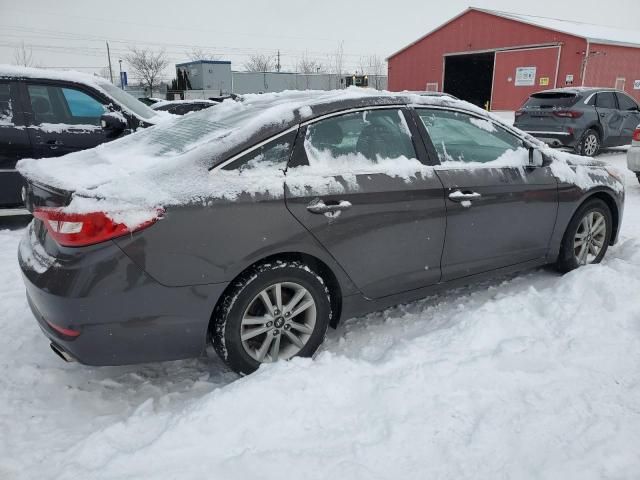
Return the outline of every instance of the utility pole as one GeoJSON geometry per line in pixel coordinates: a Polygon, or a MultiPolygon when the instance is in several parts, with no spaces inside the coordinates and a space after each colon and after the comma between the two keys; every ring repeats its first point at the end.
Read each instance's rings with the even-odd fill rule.
{"type": "Polygon", "coordinates": [[[106,43],[108,58],[108,63],[110,76],[110,80],[113,85],[113,77],[111,60],[109,46],[108,41],[104,42],[106,43]]]}
{"type": "Polygon", "coordinates": [[[278,50],[277,55],[277,64],[276,68],[277,72],[280,72],[281,70],[280,51],[280,50],[278,50]]]}

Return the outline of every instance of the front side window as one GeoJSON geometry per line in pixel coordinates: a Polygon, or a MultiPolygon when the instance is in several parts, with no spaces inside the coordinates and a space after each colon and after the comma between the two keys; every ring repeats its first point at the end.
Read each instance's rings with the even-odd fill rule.
{"type": "Polygon", "coordinates": [[[63,88],[62,91],[68,106],[71,117],[98,118],[106,111],[104,106],[99,102],[85,93],[75,89],[63,88]]]}
{"type": "Polygon", "coordinates": [[[638,111],[638,106],[636,102],[628,96],[624,94],[620,93],[616,93],[618,100],[620,110],[627,111],[638,111]]]}
{"type": "Polygon", "coordinates": [[[411,134],[401,110],[397,109],[385,109],[354,112],[326,119],[310,125],[307,129],[305,141],[305,149],[310,165],[337,164],[359,162],[368,162],[374,164],[385,160],[406,159],[415,159],[416,156],[412,141],[411,134]]]}
{"type": "Polygon", "coordinates": [[[475,162],[486,163],[497,159],[509,151],[516,151],[524,147],[522,140],[490,121],[459,112],[439,110],[419,109],[418,114],[428,133],[441,163],[450,162],[475,162]]]}
{"type": "Polygon", "coordinates": [[[8,83],[4,82],[5,83],[0,83],[0,125],[13,125],[13,114],[11,98],[10,93],[10,87],[8,83]]]}
{"type": "Polygon", "coordinates": [[[28,85],[28,90],[35,123],[40,124],[46,123],[55,124],[84,125],[100,126],[100,116],[107,111],[104,106],[85,93],[75,89],[46,85],[28,85]]]}
{"type": "Polygon", "coordinates": [[[617,107],[615,96],[614,92],[599,92],[596,97],[596,107],[612,109],[616,109],[617,107]]]}

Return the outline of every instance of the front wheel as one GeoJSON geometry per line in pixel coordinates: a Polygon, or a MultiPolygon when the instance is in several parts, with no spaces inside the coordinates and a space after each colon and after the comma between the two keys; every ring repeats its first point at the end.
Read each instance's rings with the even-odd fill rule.
{"type": "Polygon", "coordinates": [[[322,278],[307,266],[298,261],[278,261],[259,265],[235,282],[235,288],[226,294],[215,311],[211,335],[214,348],[218,354],[229,367],[241,374],[250,374],[262,364],[289,359],[295,356],[309,357],[314,354],[323,341],[332,314],[331,309],[330,293],[322,278]]]}
{"type": "Polygon", "coordinates": [[[575,148],[577,154],[592,157],[596,156],[599,152],[601,147],[600,138],[597,132],[592,129],[590,129],[585,132],[575,148]]]}
{"type": "Polygon", "coordinates": [[[570,222],[564,235],[559,256],[556,267],[564,273],[575,269],[583,265],[600,263],[606,252],[611,239],[613,223],[611,211],[605,202],[599,199],[594,199],[588,201],[579,208],[570,222]]]}

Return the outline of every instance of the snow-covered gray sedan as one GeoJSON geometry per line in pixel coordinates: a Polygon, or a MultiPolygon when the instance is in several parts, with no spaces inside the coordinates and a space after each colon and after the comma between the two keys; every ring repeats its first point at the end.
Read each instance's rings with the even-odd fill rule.
{"type": "Polygon", "coordinates": [[[57,354],[92,365],[110,365],[201,356],[208,341],[233,370],[249,374],[262,363],[315,354],[328,328],[347,318],[493,276],[553,263],[562,271],[601,261],[609,245],[616,241],[622,220],[624,191],[618,174],[602,163],[556,151],[471,105],[448,97],[388,94],[350,88],[339,92],[294,92],[246,96],[242,102],[226,102],[96,148],[45,162],[23,160],[17,168],[28,179],[27,204],[35,218],[21,243],[19,257],[31,309],[57,354]]]}

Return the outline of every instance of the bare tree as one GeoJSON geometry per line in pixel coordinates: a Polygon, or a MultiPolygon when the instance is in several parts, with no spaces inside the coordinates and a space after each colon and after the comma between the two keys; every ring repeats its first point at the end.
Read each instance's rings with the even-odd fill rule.
{"type": "Polygon", "coordinates": [[[315,73],[319,73],[324,71],[324,67],[321,62],[314,59],[310,58],[307,52],[305,52],[298,61],[296,65],[296,71],[300,73],[308,74],[315,73]]]}
{"type": "Polygon", "coordinates": [[[383,82],[381,77],[384,76],[385,70],[385,65],[383,60],[377,55],[372,55],[365,58],[360,59],[362,74],[368,75],[369,79],[369,86],[378,89],[382,88],[383,82]]]}
{"type": "Polygon", "coordinates": [[[333,54],[330,59],[331,71],[334,75],[336,83],[336,88],[342,88],[342,84],[344,71],[344,42],[341,41],[338,46],[336,50],[333,54]]]}
{"type": "Polygon", "coordinates": [[[167,58],[164,50],[157,52],[147,49],[140,49],[132,47],[129,54],[125,55],[125,59],[134,73],[140,79],[140,83],[146,88],[149,87],[149,94],[153,95],[153,88],[157,86],[159,77],[165,68],[170,64],[167,58]]]}
{"type": "Polygon", "coordinates": [[[274,69],[274,61],[273,57],[268,55],[262,54],[252,54],[244,65],[245,70],[249,72],[265,72],[270,71],[274,69]]]}
{"type": "Polygon", "coordinates": [[[219,56],[209,51],[203,49],[199,47],[193,47],[190,51],[186,53],[186,54],[190,61],[196,61],[200,60],[213,61],[221,59],[219,56]]]}
{"type": "Polygon", "coordinates": [[[15,47],[14,52],[14,63],[20,66],[31,67],[35,66],[35,62],[33,58],[32,48],[27,46],[23,40],[20,44],[15,47]]]}

